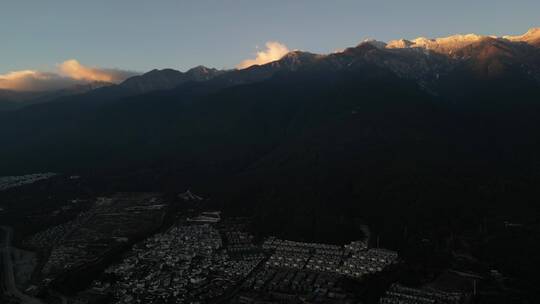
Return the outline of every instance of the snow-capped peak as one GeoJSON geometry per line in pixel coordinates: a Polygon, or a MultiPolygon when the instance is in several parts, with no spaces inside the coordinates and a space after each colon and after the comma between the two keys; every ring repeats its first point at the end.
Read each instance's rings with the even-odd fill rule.
{"type": "Polygon", "coordinates": [[[400,39],[398,40],[393,40],[388,43],[386,47],[387,48],[392,48],[390,49],[399,48],[408,48],[414,45],[414,44],[412,41],[404,39],[400,39]]]}
{"type": "Polygon", "coordinates": [[[540,28],[530,28],[525,34],[513,36],[503,36],[504,39],[515,42],[523,42],[530,43],[539,42],[540,40],[540,28]]]}
{"type": "Polygon", "coordinates": [[[474,34],[456,35],[446,37],[430,39],[432,38],[419,37],[413,40],[406,40],[404,39],[389,41],[385,48],[395,49],[410,48],[420,48],[446,54],[451,54],[455,51],[473,44],[479,42],[490,39],[502,40],[502,39],[513,42],[524,42],[533,45],[540,46],[540,28],[531,28],[524,35],[496,37],[498,36],[487,36],[474,34]]]}
{"type": "Polygon", "coordinates": [[[388,43],[387,48],[422,48],[433,51],[443,53],[450,53],[456,50],[477,42],[494,37],[490,36],[485,36],[473,34],[468,34],[466,35],[453,35],[448,37],[438,38],[433,39],[422,37],[417,38],[411,41],[402,39],[400,40],[393,40],[388,43]]]}
{"type": "Polygon", "coordinates": [[[373,39],[364,39],[361,44],[369,44],[377,48],[382,49],[386,48],[387,46],[388,45],[384,42],[373,39]]]}

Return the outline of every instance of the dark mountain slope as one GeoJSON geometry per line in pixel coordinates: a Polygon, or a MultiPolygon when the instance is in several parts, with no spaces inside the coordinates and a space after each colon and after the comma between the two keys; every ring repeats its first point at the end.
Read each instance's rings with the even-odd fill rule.
{"type": "MultiPolygon", "coordinates": [[[[78,108],[82,111],[86,111],[90,108],[95,108],[116,100],[148,93],[153,91],[166,90],[172,89],[185,83],[194,82],[201,82],[209,80],[226,72],[199,66],[185,72],[181,72],[173,69],[153,70],[142,75],[132,77],[117,85],[97,82],[80,85],[68,89],[49,92],[27,93],[29,92],[15,92],[17,96],[31,96],[26,98],[14,108],[11,102],[9,109],[7,102],[5,107],[6,109],[13,110],[29,107],[29,109],[22,109],[22,113],[42,113],[38,115],[34,114],[28,114],[35,116],[42,116],[44,112],[54,112],[58,111],[62,112],[68,109],[74,110],[78,108]]],[[[8,117],[12,115],[20,115],[11,113],[0,113],[1,116],[8,117]]],[[[2,92],[0,92],[0,102],[9,100],[2,99],[2,92]]]]}
{"type": "MultiPolygon", "coordinates": [[[[206,94],[224,88],[266,80],[278,73],[285,73],[313,63],[321,56],[303,52],[292,52],[278,61],[260,66],[254,66],[241,70],[221,71],[200,66],[191,69],[184,73],[172,69],[154,70],[142,75],[129,78],[121,84],[92,90],[85,94],[81,94],[56,98],[45,104],[34,105],[16,112],[4,113],[0,110],[0,143],[3,139],[6,146],[10,139],[18,140],[32,137],[37,126],[45,126],[52,121],[55,125],[59,120],[68,121],[86,115],[102,107],[131,97],[135,99],[150,100],[176,94],[185,99],[184,92],[189,95],[206,94]],[[145,95],[155,91],[165,91],[156,93],[154,97],[145,95]]],[[[13,110],[21,107],[13,108],[14,104],[5,102],[5,109],[13,110]]]]}
{"type": "Polygon", "coordinates": [[[171,89],[183,83],[190,82],[207,81],[226,72],[210,68],[207,68],[203,66],[199,66],[189,70],[184,73],[173,69],[154,70],[139,76],[132,77],[121,83],[118,87],[124,90],[132,92],[131,94],[134,95],[141,94],[153,91],[171,89]]]}
{"type": "MultiPolygon", "coordinates": [[[[497,40],[484,39],[480,42],[462,49],[455,60],[440,54],[424,52],[418,49],[385,49],[366,42],[340,53],[324,56],[295,51],[274,63],[225,73],[200,67],[184,73],[172,70],[154,71],[128,80],[120,85],[93,91],[80,96],[7,114],[0,113],[0,142],[6,147],[2,152],[3,159],[12,159],[3,166],[4,170],[35,170],[48,164],[53,170],[118,167],[147,165],[171,154],[182,167],[184,163],[206,162],[203,156],[218,164],[226,157],[245,161],[247,165],[266,156],[264,152],[275,145],[299,140],[292,134],[313,128],[322,128],[325,119],[334,119],[328,114],[345,110],[339,102],[340,98],[354,100],[359,93],[366,94],[368,101],[357,106],[350,104],[346,110],[356,117],[361,115],[365,108],[381,104],[381,110],[390,106],[388,99],[402,100],[399,110],[405,113],[417,111],[414,98],[400,97],[401,92],[396,90],[391,97],[376,99],[407,83],[423,97],[431,99],[433,104],[444,108],[448,129],[464,130],[470,126],[461,124],[461,120],[468,119],[480,128],[486,119],[506,119],[524,127],[535,128],[535,124],[530,118],[536,115],[537,82],[529,67],[536,67],[538,51],[529,46],[497,40]],[[267,124],[265,132],[276,133],[270,137],[243,133],[258,129],[251,125],[261,121],[277,121],[267,124]],[[241,152],[226,147],[235,140],[248,147],[252,141],[262,142],[251,151],[241,152]],[[305,111],[302,100],[314,100],[313,104],[325,109],[322,113],[305,111]],[[169,87],[179,84],[176,88],[132,97],[125,96],[133,93],[169,87]],[[269,115],[265,117],[249,112],[254,106],[251,102],[269,115]],[[503,67],[496,73],[491,73],[492,66],[503,67]],[[519,115],[526,115],[528,119],[514,119],[519,115]],[[508,116],[502,114],[509,110],[515,113],[508,116]],[[333,87],[345,86],[343,91],[333,87]],[[380,86],[388,82],[394,85],[380,86]],[[217,154],[211,149],[220,149],[217,154]]],[[[495,125],[497,132],[482,128],[486,135],[512,133],[495,125]]],[[[428,122],[429,114],[417,119],[428,122]]],[[[421,132],[432,132],[427,125],[421,132]]],[[[384,138],[385,134],[378,134],[375,138],[384,138]]],[[[406,134],[394,135],[397,140],[406,134]]],[[[461,145],[465,152],[469,145],[461,145]]],[[[469,131],[461,140],[466,141],[469,131]]],[[[206,170],[204,163],[199,169],[206,170]]],[[[383,118],[378,123],[387,123],[383,118]]],[[[399,125],[391,125],[398,130],[399,125]]]]}
{"type": "Polygon", "coordinates": [[[31,105],[49,102],[60,98],[82,94],[101,88],[111,86],[112,83],[96,81],[85,84],[79,84],[68,88],[50,91],[34,92],[0,90],[0,111],[14,111],[31,105]]]}
{"type": "MultiPolygon", "coordinates": [[[[9,140],[14,144],[3,152],[14,151],[12,155],[17,155],[27,147],[34,145],[38,149],[58,149],[59,158],[67,162],[66,155],[77,155],[85,152],[100,150],[111,155],[118,149],[118,157],[127,160],[155,144],[157,150],[177,154],[178,158],[186,157],[185,161],[205,156],[218,163],[221,158],[232,158],[244,159],[245,154],[237,154],[235,150],[221,149],[235,142],[246,147],[255,147],[254,155],[258,155],[256,142],[260,141],[263,150],[275,145],[273,141],[282,140],[305,129],[318,126],[321,118],[306,114],[296,123],[301,125],[288,127],[296,114],[296,109],[308,100],[325,100],[331,96],[320,99],[321,90],[340,82],[339,73],[310,73],[279,77],[270,81],[251,85],[235,87],[207,95],[211,90],[205,85],[193,85],[189,91],[187,85],[174,91],[151,94],[111,104],[88,112],[80,111],[53,112],[40,130],[34,130],[35,123],[28,123],[26,128],[16,122],[16,118],[11,117],[14,126],[6,126],[1,130],[18,129],[16,133],[24,138],[13,136],[9,140]],[[127,155],[123,152],[124,144],[132,145],[133,156],[127,155]],[[40,145],[57,137],[63,145],[40,145]],[[249,133],[256,130],[269,133],[265,135],[249,133]],[[66,141],[74,144],[74,150],[70,151],[66,141]],[[203,87],[201,96],[195,93],[196,89],[203,87]],[[212,148],[220,148],[220,153],[214,153],[212,148]],[[268,125],[257,126],[265,120],[268,125]]],[[[91,159],[78,162],[78,166],[87,166],[92,159],[106,161],[102,157],[93,155],[91,159]]],[[[364,93],[377,95],[379,92],[369,92],[366,87],[364,93]]],[[[24,114],[24,119],[31,122],[28,115],[24,114]]],[[[36,113],[36,119],[41,119],[40,115],[36,113]]],[[[43,155],[51,154],[43,150],[43,155]]]]}
{"type": "MultiPolygon", "coordinates": [[[[535,98],[540,95],[540,88],[528,78],[505,78],[477,80],[466,85],[467,79],[459,87],[465,91],[458,96],[448,94],[449,100],[428,95],[416,86],[390,74],[369,80],[362,77],[366,74],[376,75],[373,71],[363,70],[360,74],[350,74],[327,92],[318,91],[317,96],[295,118],[295,123],[304,127],[313,121],[312,125],[299,135],[284,143],[240,175],[234,185],[244,185],[233,202],[259,201],[253,208],[262,215],[275,214],[266,218],[288,218],[288,222],[268,223],[268,230],[296,234],[296,237],[332,235],[327,226],[317,224],[316,214],[338,217],[344,214],[356,214],[371,218],[373,224],[384,228],[386,222],[396,223],[395,230],[387,235],[399,235],[399,231],[408,220],[424,218],[425,222],[410,223],[411,227],[428,225],[434,216],[433,212],[453,212],[470,207],[473,213],[487,208],[492,212],[516,212],[534,205],[534,184],[540,180],[537,169],[540,125],[538,121],[540,106],[535,98]],[[506,180],[507,188],[494,186],[497,180],[506,180]],[[520,190],[509,191],[514,186],[520,190]]],[[[537,214],[538,208],[534,207],[528,211],[537,214]]]]}

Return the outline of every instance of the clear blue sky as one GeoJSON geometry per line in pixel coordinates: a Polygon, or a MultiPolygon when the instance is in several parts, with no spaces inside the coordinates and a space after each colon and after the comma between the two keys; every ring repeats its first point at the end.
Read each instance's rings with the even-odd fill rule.
{"type": "Polygon", "coordinates": [[[540,0],[448,0],[444,1],[430,0],[326,0],[269,0],[265,1],[249,0],[91,0],[0,0],[0,73],[24,69],[50,70],[57,64],[67,59],[74,58],[88,65],[141,71],[169,67],[183,70],[199,64],[220,68],[230,68],[254,54],[256,45],[263,46],[266,41],[273,40],[286,44],[289,48],[324,53],[356,44],[367,37],[385,41],[398,38],[430,37],[473,32],[480,34],[519,34],[534,26],[540,26],[540,0]]]}

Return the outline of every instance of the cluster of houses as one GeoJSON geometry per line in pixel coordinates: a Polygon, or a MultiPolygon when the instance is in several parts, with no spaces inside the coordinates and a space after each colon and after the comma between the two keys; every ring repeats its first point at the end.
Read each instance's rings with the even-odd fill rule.
{"type": "Polygon", "coordinates": [[[267,267],[301,269],[339,274],[355,278],[360,278],[367,274],[383,271],[387,267],[397,262],[398,256],[396,252],[384,249],[368,249],[367,245],[361,241],[355,241],[342,247],[336,245],[313,243],[305,243],[286,240],[282,240],[271,237],[266,240],[263,245],[263,249],[272,250],[273,253],[266,263],[267,267]]]}
{"type": "Polygon", "coordinates": [[[44,240],[50,239],[52,248],[42,271],[43,276],[57,277],[63,273],[72,271],[83,265],[90,264],[111,252],[120,249],[131,239],[150,232],[160,226],[165,215],[165,205],[157,193],[118,193],[110,197],[98,198],[89,209],[71,222],[59,227],[48,230],[33,237],[30,241],[37,241],[39,245],[43,245],[44,240]]]}
{"type": "Polygon", "coordinates": [[[231,230],[227,230],[222,232],[227,245],[226,249],[229,255],[242,259],[255,259],[264,258],[265,256],[258,246],[253,243],[253,236],[245,231],[231,230]]]}
{"type": "Polygon", "coordinates": [[[348,257],[343,260],[343,263],[338,272],[344,275],[356,278],[360,278],[365,275],[382,271],[387,267],[397,262],[398,256],[396,252],[384,249],[370,249],[351,253],[348,257]]]}
{"type": "Polygon", "coordinates": [[[420,289],[407,287],[397,284],[393,284],[379,301],[380,304],[461,304],[467,302],[467,298],[463,293],[455,292],[446,292],[430,289],[420,289]]]}
{"type": "MultiPolygon", "coordinates": [[[[212,224],[204,223],[193,223],[187,221],[173,227],[166,232],[149,238],[134,247],[130,255],[125,258],[121,263],[110,267],[106,272],[116,277],[116,283],[107,285],[107,291],[113,294],[116,303],[153,303],[158,302],[173,303],[205,302],[223,296],[241,280],[248,276],[265,256],[261,256],[244,259],[231,259],[224,247],[223,240],[220,232],[212,224]]],[[[95,287],[103,286],[106,282],[96,282],[95,287]]]]}
{"type": "MultiPolygon", "coordinates": [[[[193,225],[191,226],[175,226],[167,232],[150,237],[142,243],[135,246],[130,255],[119,264],[111,266],[106,272],[116,276],[117,283],[109,287],[117,303],[132,303],[170,299],[175,298],[175,303],[183,303],[190,290],[203,284],[212,267],[216,267],[224,262],[225,256],[213,255],[213,251],[221,247],[221,239],[218,232],[208,225],[193,225]]],[[[97,286],[102,282],[96,282],[97,286]]]]}
{"type": "Polygon", "coordinates": [[[347,298],[351,298],[351,295],[344,291],[339,285],[339,275],[328,273],[316,272],[303,270],[280,268],[268,268],[264,267],[246,280],[243,284],[241,290],[232,303],[271,303],[284,301],[288,303],[295,303],[302,299],[301,301],[317,302],[322,303],[332,303],[332,300],[343,300],[347,298]]]}

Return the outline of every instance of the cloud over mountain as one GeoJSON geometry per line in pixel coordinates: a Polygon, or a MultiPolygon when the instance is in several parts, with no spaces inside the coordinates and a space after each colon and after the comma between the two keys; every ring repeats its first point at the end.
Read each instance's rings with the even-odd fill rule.
{"type": "Polygon", "coordinates": [[[66,61],[59,65],[59,69],[61,74],[73,79],[87,81],[101,81],[106,82],[117,83],[122,81],[132,76],[136,75],[136,73],[128,71],[119,70],[115,69],[103,69],[84,66],[74,59],[71,59],[66,61]]]}
{"type": "Polygon", "coordinates": [[[251,66],[256,65],[260,65],[264,64],[281,59],[285,55],[290,52],[287,46],[281,43],[274,41],[270,41],[265,44],[266,48],[265,50],[256,53],[256,58],[252,59],[248,59],[241,62],[237,67],[239,69],[244,69],[251,66]]]}
{"type": "Polygon", "coordinates": [[[118,83],[138,73],[115,69],[106,69],[84,66],[76,60],[72,59],[59,64],[56,72],[45,72],[33,70],[26,70],[9,72],[5,74],[0,74],[0,89],[19,91],[45,91],[63,89],[78,84],[88,83],[97,81],[104,82],[118,83]]]}
{"type": "Polygon", "coordinates": [[[0,89],[18,91],[44,91],[61,89],[77,83],[75,79],[61,76],[55,73],[42,72],[31,70],[23,70],[21,71],[15,71],[0,75],[0,89]]]}

